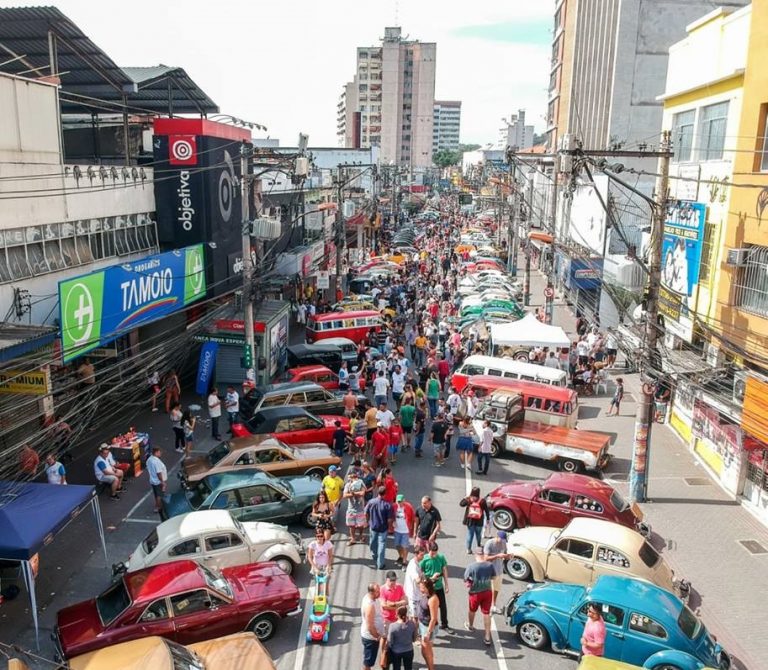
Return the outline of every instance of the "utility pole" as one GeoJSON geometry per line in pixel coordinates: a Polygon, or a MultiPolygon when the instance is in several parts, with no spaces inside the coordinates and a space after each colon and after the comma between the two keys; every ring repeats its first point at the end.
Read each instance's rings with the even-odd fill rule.
{"type": "Polygon", "coordinates": [[[241,177],[240,181],[241,191],[241,205],[243,281],[242,295],[244,318],[244,339],[243,366],[246,371],[246,380],[255,384],[256,378],[254,365],[255,355],[254,321],[253,306],[253,264],[251,252],[251,241],[250,204],[249,200],[251,176],[248,172],[248,158],[252,151],[252,147],[243,142],[240,151],[240,157],[241,177]]]}
{"type": "Polygon", "coordinates": [[[335,289],[338,291],[341,287],[342,263],[342,255],[345,238],[343,208],[343,202],[342,198],[343,194],[343,169],[340,164],[337,168],[337,201],[338,205],[336,215],[336,233],[335,237],[336,253],[336,284],[335,289]]]}
{"type": "MultiPolygon", "coordinates": [[[[659,358],[656,346],[659,332],[658,315],[658,305],[661,276],[661,264],[664,227],[667,214],[667,199],[669,180],[669,168],[671,153],[671,131],[664,131],[662,135],[660,149],[664,154],[659,159],[655,198],[655,206],[652,213],[651,231],[648,255],[648,287],[646,292],[644,364],[641,368],[641,373],[659,368],[659,358]]],[[[651,435],[655,412],[653,392],[655,387],[646,381],[642,388],[642,399],[637,410],[630,475],[630,497],[633,502],[645,502],[647,498],[647,473],[651,450],[651,435]]]]}
{"type": "Polygon", "coordinates": [[[533,213],[533,179],[529,178],[526,187],[528,193],[527,197],[526,226],[526,252],[524,286],[524,306],[530,306],[530,290],[531,268],[531,246],[530,235],[533,213]]]}
{"type": "Polygon", "coordinates": [[[558,183],[560,168],[560,156],[557,152],[554,157],[554,161],[552,181],[552,193],[550,198],[547,218],[548,222],[549,231],[552,236],[552,240],[550,244],[551,258],[548,267],[547,275],[548,279],[545,294],[545,323],[552,325],[553,320],[554,284],[553,280],[554,270],[555,237],[558,190],[558,183]]]}
{"type": "Polygon", "coordinates": [[[508,232],[508,269],[512,277],[517,277],[517,260],[519,248],[519,225],[520,195],[516,172],[517,166],[515,159],[513,157],[510,162],[512,195],[513,199],[508,232]]]}

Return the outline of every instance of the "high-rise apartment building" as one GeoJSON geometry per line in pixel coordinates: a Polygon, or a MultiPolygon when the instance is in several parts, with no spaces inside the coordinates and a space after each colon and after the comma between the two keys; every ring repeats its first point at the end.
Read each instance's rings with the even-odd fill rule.
{"type": "Polygon", "coordinates": [[[500,130],[500,147],[503,149],[510,147],[518,151],[531,148],[534,140],[534,125],[525,125],[526,115],[525,110],[519,110],[517,114],[510,114],[509,119],[506,118],[502,119],[504,124],[500,130]]]}
{"type": "Polygon", "coordinates": [[[436,43],[403,40],[400,27],[387,27],[381,46],[357,47],[357,68],[353,80],[344,86],[343,102],[338,105],[337,134],[347,147],[380,147],[382,164],[392,163],[413,167],[428,167],[432,164],[434,98],[436,59],[436,43]]]}
{"type": "Polygon", "coordinates": [[[435,101],[433,109],[433,143],[432,147],[433,153],[439,151],[444,150],[457,151],[459,147],[461,112],[461,101],[435,101]]]}

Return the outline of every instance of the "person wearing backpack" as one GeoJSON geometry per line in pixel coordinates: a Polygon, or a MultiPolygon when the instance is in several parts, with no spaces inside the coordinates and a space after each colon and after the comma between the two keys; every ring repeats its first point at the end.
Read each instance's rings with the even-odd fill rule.
{"type": "Polygon", "coordinates": [[[465,508],[464,514],[463,523],[467,528],[466,535],[466,550],[467,554],[472,554],[473,539],[478,547],[482,547],[482,530],[485,522],[490,519],[490,513],[485,499],[481,496],[479,487],[473,487],[468,495],[459,502],[460,506],[465,508]]]}

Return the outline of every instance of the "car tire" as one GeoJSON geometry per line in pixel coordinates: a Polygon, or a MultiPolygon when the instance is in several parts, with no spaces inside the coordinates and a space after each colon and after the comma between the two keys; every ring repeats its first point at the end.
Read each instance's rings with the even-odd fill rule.
{"type": "Polygon", "coordinates": [[[494,459],[500,457],[503,452],[503,450],[500,440],[494,439],[491,446],[491,455],[494,459]]]}
{"type": "Polygon", "coordinates": [[[507,532],[512,532],[517,526],[516,518],[513,512],[505,508],[500,508],[493,511],[493,525],[499,530],[507,532]]]}
{"type": "Polygon", "coordinates": [[[519,352],[514,356],[514,360],[521,362],[529,363],[530,359],[528,353],[524,352],[519,352]]]}
{"type": "Polygon", "coordinates": [[[249,625],[249,630],[254,633],[258,640],[262,642],[270,639],[275,634],[277,627],[277,619],[274,614],[266,613],[254,618],[249,625]]]}
{"type": "Polygon", "coordinates": [[[583,463],[575,459],[564,458],[558,460],[558,469],[563,472],[570,473],[581,473],[584,469],[583,463]]]}
{"type": "Polygon", "coordinates": [[[275,557],[268,560],[277,563],[280,568],[284,573],[288,575],[292,575],[294,571],[296,566],[292,559],[287,556],[279,555],[275,557]]]}
{"type": "Polygon", "coordinates": [[[540,650],[546,648],[549,644],[549,635],[547,630],[538,622],[528,620],[520,623],[517,627],[517,634],[518,638],[522,644],[530,648],[540,650]]]}
{"type": "Polygon", "coordinates": [[[677,666],[671,665],[665,663],[661,665],[655,666],[651,669],[653,670],[680,670],[682,669],[677,666]]]}
{"type": "Polygon", "coordinates": [[[508,576],[519,581],[526,581],[531,579],[532,575],[532,569],[530,563],[526,560],[520,557],[514,557],[504,562],[504,569],[508,576]]]}
{"type": "Polygon", "coordinates": [[[321,468],[317,467],[313,467],[308,469],[304,474],[305,476],[314,478],[321,479],[326,475],[325,471],[321,468]]]}
{"type": "Polygon", "coordinates": [[[313,508],[309,507],[302,512],[299,517],[299,520],[302,525],[308,528],[314,528],[315,524],[312,518],[312,509],[313,508]]]}

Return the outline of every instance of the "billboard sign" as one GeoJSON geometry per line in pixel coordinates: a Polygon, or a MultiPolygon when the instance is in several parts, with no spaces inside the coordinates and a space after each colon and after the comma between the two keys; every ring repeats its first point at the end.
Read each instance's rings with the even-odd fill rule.
{"type": "Polygon", "coordinates": [[[569,271],[570,277],[569,285],[571,289],[588,290],[596,290],[601,287],[603,270],[603,258],[592,258],[584,259],[572,258],[569,271]]]}
{"type": "Polygon", "coordinates": [[[205,296],[206,290],[204,246],[197,245],[105,268],[89,274],[62,281],[58,285],[61,331],[62,355],[65,363],[111,341],[130,330],[168,315],[205,296]]]}

